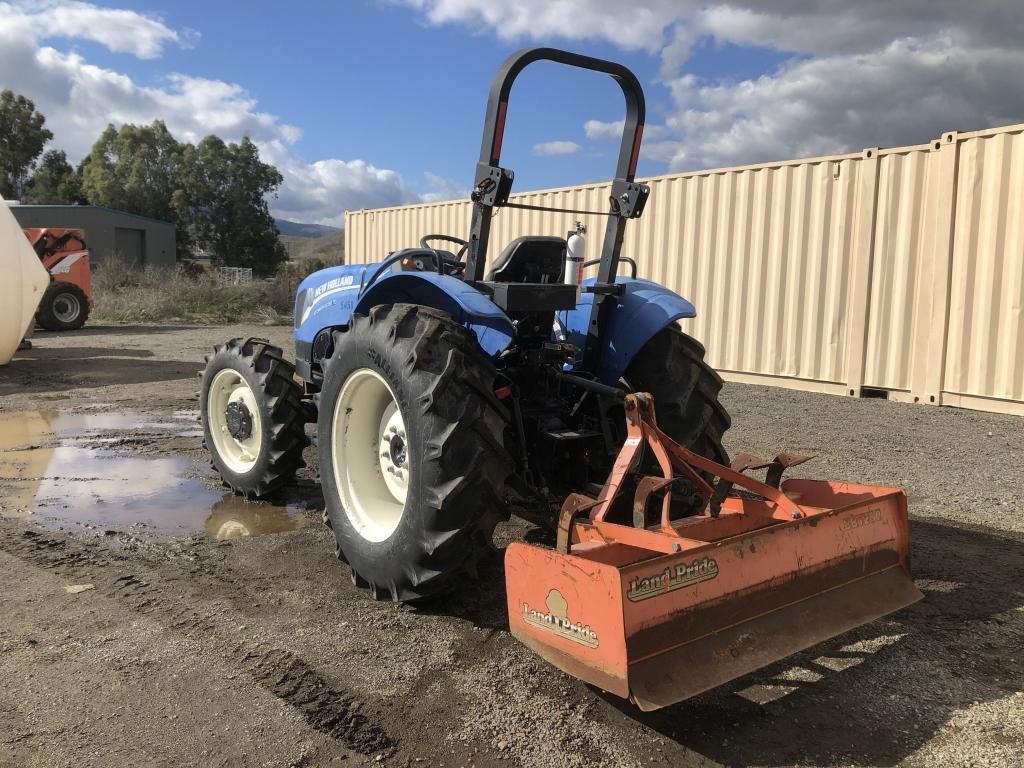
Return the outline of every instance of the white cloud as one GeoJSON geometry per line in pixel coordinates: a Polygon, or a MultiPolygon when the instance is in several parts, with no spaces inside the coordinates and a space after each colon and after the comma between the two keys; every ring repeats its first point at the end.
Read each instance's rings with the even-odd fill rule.
{"type": "Polygon", "coordinates": [[[322,160],[309,164],[303,162],[288,152],[275,158],[274,153],[264,146],[260,148],[262,155],[274,161],[285,180],[272,207],[277,215],[287,219],[338,226],[344,224],[344,210],[381,207],[416,201],[415,196],[410,193],[400,175],[392,170],[378,168],[361,160],[346,161],[334,159],[322,160]]]}
{"type": "Polygon", "coordinates": [[[418,196],[421,201],[426,203],[439,202],[468,198],[471,190],[455,181],[437,175],[426,171],[424,175],[430,191],[418,196]]]}
{"type": "Polygon", "coordinates": [[[660,74],[664,77],[670,77],[681,69],[684,64],[690,57],[697,40],[698,34],[693,25],[677,24],[674,29],[671,41],[660,51],[661,65],[660,74]]]}
{"type": "Polygon", "coordinates": [[[687,146],[683,141],[666,140],[646,142],[641,147],[641,157],[647,159],[674,167],[684,164],[687,156],[687,146]]]}
{"type": "MultiPolygon", "coordinates": [[[[728,165],[927,141],[948,129],[964,130],[1024,121],[1024,96],[1017,81],[1024,61],[1024,19],[1019,0],[900,0],[794,2],[790,0],[672,0],[635,0],[627,4],[609,0],[399,0],[416,8],[429,24],[457,23],[475,30],[486,28],[502,40],[599,40],[660,55],[661,79],[671,92],[663,125],[646,125],[644,156],[679,170],[728,165]],[[788,57],[780,67],[757,78],[739,80],[698,78],[684,74],[687,59],[701,46],[724,44],[771,50],[788,57]]],[[[622,124],[590,120],[583,128],[591,141],[617,139],[622,124]]]]}
{"type": "Polygon", "coordinates": [[[212,132],[234,141],[246,134],[259,144],[276,141],[292,144],[301,136],[298,128],[283,123],[275,116],[257,110],[255,100],[238,85],[178,74],[169,75],[160,87],[140,85],[124,74],[90,64],[79,54],[61,52],[24,35],[11,34],[0,14],[0,86],[29,96],[47,119],[47,125],[55,134],[54,144],[64,149],[74,161],[84,157],[99,134],[108,123],[148,123],[160,118],[180,140],[196,141],[212,132]]]}
{"type": "Polygon", "coordinates": [[[30,0],[16,3],[0,3],[0,19],[9,30],[18,30],[36,39],[84,39],[99,43],[115,53],[126,53],[145,59],[158,58],[167,44],[175,44],[186,47],[194,43],[199,34],[193,31],[178,32],[168,27],[159,16],[127,10],[104,8],[85,2],[58,2],[54,0],[30,0]]]}
{"type": "Polygon", "coordinates": [[[277,215],[308,222],[339,224],[347,208],[377,207],[419,200],[398,173],[360,160],[326,159],[307,164],[292,148],[302,131],[259,109],[256,100],[238,84],[172,73],[157,85],[141,85],[125,74],[91,64],[77,53],[61,51],[42,42],[53,37],[90,39],[116,51],[143,57],[157,56],[167,43],[183,44],[187,37],[167,28],[159,19],[129,11],[106,9],[83,3],[60,4],[33,2],[16,4],[0,3],[0,89],[9,88],[30,98],[47,118],[47,126],[55,135],[51,146],[64,149],[73,163],[84,157],[108,122],[146,124],[160,118],[178,139],[195,142],[212,132],[231,142],[248,135],[260,147],[262,157],[277,166],[284,178],[278,197],[270,202],[277,215]]]}
{"type": "Polygon", "coordinates": [[[578,143],[571,141],[563,141],[554,141],[544,142],[533,145],[532,151],[535,156],[541,157],[573,154],[579,151],[581,147],[578,143]]]}
{"type": "Polygon", "coordinates": [[[707,4],[691,18],[691,24],[700,35],[742,46],[754,46],[788,52],[824,55],[862,53],[883,49],[896,40],[913,38],[922,39],[942,35],[966,47],[985,46],[1013,47],[1017,45],[1024,26],[1019,0],[977,0],[973,4],[952,0],[865,0],[856,4],[843,0],[822,0],[812,3],[793,3],[788,0],[766,0],[762,2],[747,1],[721,4],[707,4]]]}
{"type": "Polygon", "coordinates": [[[588,139],[595,140],[616,140],[621,137],[624,127],[625,120],[607,122],[592,119],[585,122],[584,127],[585,134],[588,139]]]}
{"type": "MultiPolygon", "coordinates": [[[[592,119],[585,122],[583,127],[587,138],[593,140],[612,140],[617,141],[621,139],[625,121],[623,120],[606,122],[592,119]]],[[[663,126],[653,125],[644,125],[644,139],[656,139],[665,135],[665,130],[663,126]]]]}
{"type": "Polygon", "coordinates": [[[667,121],[671,131],[682,138],[680,150],[669,162],[673,169],[693,169],[857,150],[871,146],[893,146],[925,142],[950,129],[969,130],[1024,120],[1024,94],[1015,85],[1024,66],[1024,49],[964,48],[948,38],[937,37],[924,40],[911,39],[895,41],[882,50],[866,54],[842,54],[801,60],[760,78],[735,83],[701,84],[693,78],[681,78],[671,84],[677,113],[667,121]]]}
{"type": "Polygon", "coordinates": [[[486,28],[501,40],[604,40],[624,48],[660,52],[671,69],[684,63],[696,43],[703,39],[790,52],[823,54],[863,52],[884,47],[898,38],[926,37],[940,33],[953,34],[965,45],[995,44],[1005,48],[1017,45],[1024,32],[1024,20],[1019,0],[977,0],[972,4],[956,0],[861,0],[852,4],[849,0],[728,0],[722,3],[705,0],[633,0],[626,4],[618,0],[389,0],[416,9],[429,24],[458,24],[474,30],[486,28]]]}
{"type": "Polygon", "coordinates": [[[525,39],[608,40],[625,48],[655,51],[661,47],[664,28],[679,17],[679,3],[674,0],[653,0],[625,3],[618,0],[456,0],[395,0],[400,3],[416,9],[432,24],[458,23],[471,28],[487,27],[503,40],[514,41],[525,39]]]}

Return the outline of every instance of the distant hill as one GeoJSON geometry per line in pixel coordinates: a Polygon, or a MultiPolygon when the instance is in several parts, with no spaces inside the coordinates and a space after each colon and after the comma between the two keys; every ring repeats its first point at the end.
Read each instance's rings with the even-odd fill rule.
{"type": "Polygon", "coordinates": [[[330,264],[340,264],[344,262],[344,233],[341,229],[318,237],[281,235],[280,239],[288,252],[289,260],[296,261],[315,258],[330,264]]]}
{"type": "Polygon", "coordinates": [[[273,219],[281,235],[290,237],[311,238],[320,238],[335,233],[342,232],[340,228],[325,225],[301,223],[278,218],[273,219]]]}

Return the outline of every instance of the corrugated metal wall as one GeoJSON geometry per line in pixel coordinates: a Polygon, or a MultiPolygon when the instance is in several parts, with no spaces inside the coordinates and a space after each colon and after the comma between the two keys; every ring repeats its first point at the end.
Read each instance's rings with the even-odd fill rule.
{"type": "Polygon", "coordinates": [[[1023,125],[1013,129],[961,138],[956,183],[957,195],[952,252],[952,279],[950,287],[948,329],[942,400],[953,404],[978,405],[977,398],[997,398],[1008,403],[1024,402],[1024,144],[1023,125]]]}
{"type": "MultiPolygon", "coordinates": [[[[640,275],[662,283],[695,302],[699,315],[684,327],[707,346],[709,361],[729,379],[858,396],[864,388],[884,390],[894,399],[1024,414],[1024,124],[966,134],[948,133],[928,144],[793,161],[652,177],[651,197],[643,217],[628,227],[623,253],[638,260],[640,275]]],[[[468,200],[346,213],[346,255],[351,263],[375,262],[391,251],[416,244],[422,233],[466,234],[472,209],[468,200]]],[[[523,234],[564,235],[576,219],[573,215],[504,208],[496,213],[492,230],[492,258],[508,242],[523,234]]],[[[604,211],[609,184],[513,194],[513,203],[604,211]]],[[[590,256],[599,255],[605,217],[585,216],[590,256]]]]}

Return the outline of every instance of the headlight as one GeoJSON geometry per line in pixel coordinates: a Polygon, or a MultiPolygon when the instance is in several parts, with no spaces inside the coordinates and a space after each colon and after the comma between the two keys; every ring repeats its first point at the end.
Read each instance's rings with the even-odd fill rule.
{"type": "Polygon", "coordinates": [[[305,319],[311,294],[311,289],[304,289],[297,294],[294,313],[294,328],[297,330],[305,319]]]}

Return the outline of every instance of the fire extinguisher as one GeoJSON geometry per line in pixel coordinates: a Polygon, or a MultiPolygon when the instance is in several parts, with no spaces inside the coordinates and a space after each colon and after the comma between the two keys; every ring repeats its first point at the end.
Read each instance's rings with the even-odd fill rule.
{"type": "Polygon", "coordinates": [[[577,220],[575,230],[568,232],[563,284],[577,286],[577,297],[579,297],[579,287],[582,281],[582,277],[585,260],[586,243],[585,238],[586,226],[577,220]]]}

